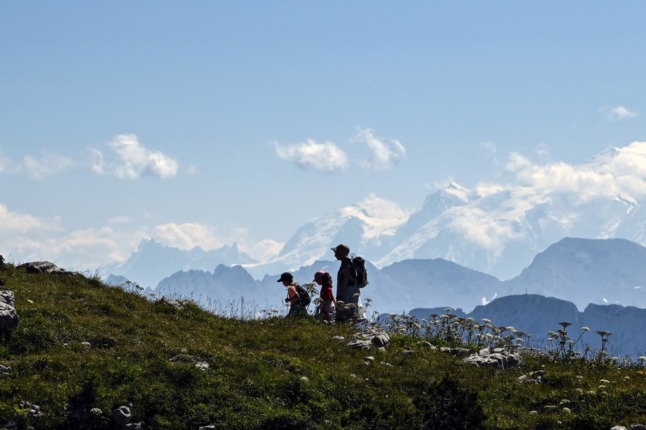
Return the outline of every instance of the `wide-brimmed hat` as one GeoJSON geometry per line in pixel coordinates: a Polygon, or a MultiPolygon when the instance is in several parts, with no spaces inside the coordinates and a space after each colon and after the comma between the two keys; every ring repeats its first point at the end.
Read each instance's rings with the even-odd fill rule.
{"type": "Polygon", "coordinates": [[[349,254],[350,250],[350,249],[347,245],[343,244],[340,244],[335,247],[334,247],[330,249],[336,253],[343,254],[349,254]]]}
{"type": "Polygon", "coordinates": [[[277,281],[278,282],[285,282],[283,281],[290,282],[290,284],[293,280],[293,276],[292,274],[288,272],[283,272],[280,277],[277,281]]]}

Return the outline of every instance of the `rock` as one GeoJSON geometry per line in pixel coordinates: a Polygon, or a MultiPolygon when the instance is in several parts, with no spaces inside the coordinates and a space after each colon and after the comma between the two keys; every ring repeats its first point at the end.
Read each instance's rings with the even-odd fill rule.
{"type": "Polygon", "coordinates": [[[463,356],[469,354],[470,351],[466,348],[460,348],[454,347],[456,348],[445,347],[441,347],[440,350],[442,352],[447,353],[454,356],[463,356]]]}
{"type": "Polygon", "coordinates": [[[204,371],[208,370],[210,366],[209,365],[207,362],[199,361],[195,363],[195,367],[199,369],[204,371]]]}
{"type": "Polygon", "coordinates": [[[521,376],[516,379],[520,382],[529,382],[537,384],[539,384],[543,382],[543,378],[546,374],[545,370],[539,370],[537,371],[533,371],[527,374],[521,376]]]}
{"type": "Polygon", "coordinates": [[[372,339],[372,343],[377,346],[379,347],[383,347],[387,346],[390,342],[390,338],[388,334],[384,332],[380,332],[382,333],[377,333],[372,339]]]}
{"type": "Polygon", "coordinates": [[[131,412],[129,406],[121,406],[112,411],[114,421],[120,428],[125,428],[131,419],[131,412]]]}
{"type": "Polygon", "coordinates": [[[206,425],[208,426],[203,426],[199,427],[199,430],[214,430],[216,429],[215,425],[206,425]]]}
{"type": "Polygon", "coordinates": [[[22,401],[18,404],[21,409],[25,409],[29,410],[28,414],[27,414],[29,418],[35,418],[39,417],[43,415],[43,413],[40,406],[31,403],[26,401],[22,401]]]}
{"type": "Polygon", "coordinates": [[[631,430],[646,430],[646,425],[640,424],[632,424],[631,426],[631,430]]]}
{"type": "Polygon", "coordinates": [[[348,342],[348,346],[354,349],[360,349],[365,350],[370,349],[371,345],[372,347],[372,342],[369,340],[355,340],[348,342]]]}
{"type": "Polygon", "coordinates": [[[626,427],[622,426],[615,426],[610,429],[611,430],[627,430],[626,427]]]}
{"type": "Polygon", "coordinates": [[[0,373],[3,374],[7,375],[11,373],[11,368],[7,366],[0,364],[0,373]]]}
{"type": "Polygon", "coordinates": [[[19,265],[18,268],[24,268],[28,273],[33,274],[43,273],[54,274],[69,274],[73,273],[60,268],[53,263],[45,261],[40,261],[36,262],[30,262],[19,265]]]}
{"type": "Polygon", "coordinates": [[[515,367],[522,365],[522,360],[518,354],[516,353],[509,352],[503,349],[497,349],[492,352],[488,349],[483,349],[477,354],[473,354],[464,359],[465,362],[480,367],[487,366],[499,369],[505,369],[515,367]]]}
{"type": "Polygon", "coordinates": [[[13,291],[11,290],[0,290],[0,303],[4,303],[11,306],[15,307],[15,295],[13,291]]]}
{"type": "Polygon", "coordinates": [[[9,335],[19,324],[19,317],[15,308],[15,300],[13,291],[7,290],[0,290],[0,336],[5,337],[9,335]]]}
{"type": "Polygon", "coordinates": [[[348,346],[357,349],[368,349],[373,345],[379,348],[383,348],[390,343],[390,337],[386,332],[377,325],[363,327],[361,331],[355,333],[353,341],[348,342],[348,346]]]}

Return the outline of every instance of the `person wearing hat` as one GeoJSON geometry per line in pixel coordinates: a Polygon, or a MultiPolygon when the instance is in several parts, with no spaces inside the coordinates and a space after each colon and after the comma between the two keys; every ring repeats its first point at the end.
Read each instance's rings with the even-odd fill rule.
{"type": "MultiPolygon", "coordinates": [[[[359,311],[359,300],[360,290],[356,284],[356,273],[352,261],[349,256],[350,252],[350,248],[344,244],[340,244],[335,247],[330,249],[334,252],[335,258],[341,262],[337,276],[337,287],[336,298],[337,302],[342,301],[346,306],[350,305],[348,315],[353,316],[358,315],[359,311]]],[[[346,319],[346,312],[337,312],[337,322],[346,319]]]]}
{"type": "Polygon", "coordinates": [[[285,298],[285,303],[290,303],[290,308],[287,316],[293,316],[302,314],[306,313],[306,306],[302,302],[301,297],[298,291],[298,283],[293,280],[293,276],[290,272],[285,272],[281,274],[281,276],[276,282],[282,282],[287,289],[287,298],[285,298]]]}
{"type": "Polygon", "coordinates": [[[321,300],[317,308],[317,314],[321,319],[323,321],[334,322],[336,317],[336,302],[332,287],[332,277],[328,272],[322,271],[316,271],[313,282],[321,286],[320,293],[320,298],[321,300]]]}

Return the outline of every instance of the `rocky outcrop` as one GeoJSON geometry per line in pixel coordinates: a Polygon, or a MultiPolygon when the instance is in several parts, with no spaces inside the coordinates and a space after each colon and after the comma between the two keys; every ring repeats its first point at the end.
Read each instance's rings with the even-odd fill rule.
{"type": "Polygon", "coordinates": [[[0,290],[0,337],[4,338],[9,336],[14,329],[19,325],[19,318],[15,306],[15,300],[13,291],[7,290],[0,290]]]}
{"type": "Polygon", "coordinates": [[[73,273],[60,268],[53,263],[45,261],[40,261],[36,262],[30,262],[19,265],[18,268],[25,269],[28,273],[35,274],[41,273],[56,274],[71,274],[73,273]]]}
{"type": "Polygon", "coordinates": [[[377,325],[371,325],[361,329],[361,330],[354,335],[354,340],[348,342],[348,346],[355,349],[369,349],[373,346],[380,348],[385,348],[390,342],[390,337],[384,330],[377,325]]]}
{"type": "Polygon", "coordinates": [[[519,354],[508,351],[502,348],[496,348],[492,350],[488,348],[484,348],[476,354],[473,354],[463,360],[467,363],[475,365],[479,367],[492,367],[498,369],[504,369],[522,366],[522,360],[519,354]]]}

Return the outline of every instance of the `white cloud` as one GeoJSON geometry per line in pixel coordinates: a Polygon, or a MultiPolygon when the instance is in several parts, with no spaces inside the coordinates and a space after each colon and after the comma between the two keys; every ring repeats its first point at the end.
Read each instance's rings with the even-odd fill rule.
{"type": "Polygon", "coordinates": [[[42,230],[55,228],[54,224],[40,220],[32,215],[19,213],[10,211],[6,206],[0,204],[0,234],[22,234],[38,230],[42,230]]]}
{"type": "Polygon", "coordinates": [[[197,223],[185,223],[181,224],[173,223],[168,223],[154,227],[152,234],[152,238],[161,244],[185,250],[189,250],[199,246],[205,250],[214,249],[222,246],[226,243],[218,237],[216,229],[208,225],[197,223]]]}
{"type": "Polygon", "coordinates": [[[633,118],[638,116],[638,112],[632,111],[621,105],[613,107],[609,106],[600,108],[599,111],[605,115],[608,120],[614,121],[633,118]]]}
{"type": "Polygon", "coordinates": [[[621,148],[614,148],[605,152],[588,163],[573,165],[563,162],[558,162],[543,164],[536,164],[519,154],[511,153],[505,170],[514,175],[519,185],[532,188],[538,193],[564,192],[577,193],[582,201],[598,195],[608,195],[626,193],[638,196],[646,195],[646,142],[634,142],[628,146],[621,148]]]}
{"type": "Polygon", "coordinates": [[[118,216],[111,218],[108,220],[108,224],[114,225],[125,224],[129,224],[131,221],[129,217],[127,216],[118,216]]]}
{"type": "Polygon", "coordinates": [[[255,241],[250,239],[248,230],[243,228],[237,228],[225,233],[219,232],[217,228],[201,223],[168,223],[154,227],[151,236],[155,241],[163,245],[174,247],[185,250],[189,250],[198,247],[208,251],[236,243],[240,251],[259,261],[265,261],[274,256],[282,249],[284,243],[273,240],[265,240],[255,241]]]}
{"type": "Polygon", "coordinates": [[[392,201],[379,197],[375,193],[371,193],[366,197],[357,204],[357,205],[365,211],[370,217],[374,218],[390,220],[403,218],[405,219],[411,214],[404,210],[396,203],[392,201]]]}
{"type": "Polygon", "coordinates": [[[286,146],[274,143],[275,152],[278,157],[284,160],[295,164],[301,167],[315,170],[326,173],[338,171],[346,168],[348,163],[348,158],[345,152],[332,142],[327,141],[322,143],[309,139],[305,143],[286,146]]]}
{"type": "Polygon", "coordinates": [[[34,179],[39,180],[55,175],[70,168],[73,164],[71,159],[59,155],[51,154],[46,154],[38,158],[31,156],[25,156],[23,164],[25,170],[30,177],[34,179]]]}
{"type": "Polygon", "coordinates": [[[94,161],[92,167],[93,171],[99,174],[110,174],[115,176],[120,179],[137,179],[142,175],[146,174],[162,178],[166,178],[176,176],[178,171],[178,162],[174,159],[166,155],[159,151],[152,151],[144,147],[140,144],[136,135],[127,135],[117,135],[109,144],[110,149],[117,155],[118,160],[115,162],[109,162],[101,151],[94,149],[90,150],[94,153],[94,161]]]}
{"type": "Polygon", "coordinates": [[[493,250],[500,253],[509,241],[520,237],[518,233],[514,231],[512,222],[502,217],[497,217],[495,212],[493,213],[486,212],[479,208],[468,206],[464,206],[459,208],[454,220],[449,224],[449,228],[453,230],[469,241],[484,248],[493,250]]]}
{"type": "Polygon", "coordinates": [[[368,129],[360,129],[353,141],[363,143],[370,149],[371,153],[368,158],[361,163],[372,171],[386,171],[391,169],[405,156],[406,152],[405,148],[399,141],[394,140],[385,141],[374,136],[372,130],[368,129]]]}

